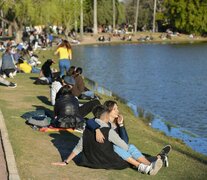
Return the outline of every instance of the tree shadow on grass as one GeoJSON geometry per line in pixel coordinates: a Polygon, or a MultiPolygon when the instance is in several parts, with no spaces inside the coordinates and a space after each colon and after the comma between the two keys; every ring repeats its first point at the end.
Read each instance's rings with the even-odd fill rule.
{"type": "MultiPolygon", "coordinates": [[[[59,151],[62,161],[64,161],[70,154],[74,148],[77,144],[80,138],[74,135],[74,134],[67,131],[61,131],[58,133],[52,133],[51,132],[50,137],[54,138],[51,141],[57,149],[59,151]]],[[[81,154],[80,154],[74,158],[73,160],[77,165],[80,162],[81,158],[81,154]]]]}
{"type": "Polygon", "coordinates": [[[51,107],[51,103],[46,96],[37,96],[38,99],[42,102],[47,105],[50,105],[51,107]]]}

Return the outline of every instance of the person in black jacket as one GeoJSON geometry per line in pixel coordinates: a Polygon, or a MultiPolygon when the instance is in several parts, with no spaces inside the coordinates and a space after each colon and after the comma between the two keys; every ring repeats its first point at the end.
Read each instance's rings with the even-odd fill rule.
{"type": "MultiPolygon", "coordinates": [[[[83,104],[82,106],[78,106],[79,114],[81,117],[85,117],[86,116],[91,112],[92,112],[93,108],[97,106],[98,105],[100,105],[100,101],[97,99],[93,99],[95,100],[91,100],[83,104]]],[[[64,87],[66,84],[66,87],[69,87],[71,92],[71,96],[72,96],[77,99],[75,100],[79,103],[78,98],[75,97],[72,91],[72,89],[75,84],[75,79],[71,76],[64,76],[63,80],[64,82],[64,86],[62,87],[60,89],[56,95],[56,100],[54,101],[57,101],[63,94],[63,89],[65,89],[64,87]]]]}
{"type": "Polygon", "coordinates": [[[55,120],[54,124],[56,127],[73,128],[82,128],[83,126],[84,119],[83,118],[79,113],[79,103],[76,97],[72,95],[71,91],[72,85],[66,85],[62,87],[62,90],[60,98],[57,99],[54,108],[55,120]]]}

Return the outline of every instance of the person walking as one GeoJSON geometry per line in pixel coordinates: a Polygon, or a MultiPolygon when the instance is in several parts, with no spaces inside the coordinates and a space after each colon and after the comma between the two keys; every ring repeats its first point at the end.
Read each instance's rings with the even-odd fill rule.
{"type": "Polygon", "coordinates": [[[70,60],[72,60],[72,51],[70,43],[66,40],[63,40],[61,44],[58,47],[55,53],[55,55],[59,54],[59,65],[60,75],[61,79],[62,77],[65,73],[65,71],[67,72],[69,70],[70,66],[70,60]]]}

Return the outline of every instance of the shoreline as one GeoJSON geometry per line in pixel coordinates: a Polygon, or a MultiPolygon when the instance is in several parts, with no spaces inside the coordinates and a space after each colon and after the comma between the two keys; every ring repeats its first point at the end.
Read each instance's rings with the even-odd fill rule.
{"type": "Polygon", "coordinates": [[[103,36],[107,37],[110,35],[106,33],[101,33],[97,35],[94,36],[93,34],[86,34],[84,35],[82,40],[80,40],[80,44],[71,44],[74,45],[105,45],[124,44],[182,44],[203,43],[207,43],[207,37],[196,36],[193,38],[189,38],[189,35],[182,34],[179,36],[172,36],[172,39],[167,39],[163,40],[159,37],[163,34],[167,34],[165,33],[149,33],[146,32],[142,33],[137,33],[136,35],[132,35],[132,40],[130,41],[125,40],[121,40],[121,38],[124,35],[121,35],[121,37],[112,37],[111,40],[112,41],[103,41],[105,42],[98,41],[98,37],[103,36]],[[152,40],[140,41],[137,39],[146,37],[147,36],[151,37],[154,39],[152,40]]]}
{"type": "Polygon", "coordinates": [[[86,77],[85,78],[85,79],[88,85],[92,90],[104,95],[117,99],[122,103],[129,107],[132,111],[135,117],[142,119],[143,122],[156,131],[164,133],[167,137],[175,139],[178,139],[184,143],[185,145],[189,147],[194,151],[203,155],[207,157],[207,155],[205,152],[205,148],[206,142],[202,139],[205,137],[201,137],[195,134],[194,133],[172,123],[151,112],[144,109],[121,97],[109,89],[99,85],[97,82],[86,77]],[[141,108],[142,112],[137,111],[141,108]],[[203,144],[199,146],[195,144],[203,144]]]}

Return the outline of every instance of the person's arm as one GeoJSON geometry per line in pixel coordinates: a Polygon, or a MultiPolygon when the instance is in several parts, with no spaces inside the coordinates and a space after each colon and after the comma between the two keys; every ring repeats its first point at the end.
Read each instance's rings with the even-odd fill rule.
{"type": "Polygon", "coordinates": [[[96,139],[96,141],[100,143],[104,143],[104,139],[105,139],[104,135],[102,133],[99,128],[100,128],[100,126],[94,119],[90,119],[86,121],[86,126],[89,130],[94,131],[95,131],[96,139]]]}
{"type": "Polygon", "coordinates": [[[118,129],[120,138],[123,139],[128,145],[129,140],[127,132],[124,126],[123,124],[123,126],[119,126],[119,128],[118,129]]]}
{"type": "Polygon", "coordinates": [[[110,129],[109,133],[108,140],[114,144],[127,151],[128,149],[128,144],[126,144],[126,142],[120,138],[120,136],[114,131],[116,130],[110,129]]]}
{"type": "Polygon", "coordinates": [[[100,128],[100,126],[94,119],[90,119],[86,121],[86,125],[88,128],[89,129],[92,131],[95,131],[96,139],[96,141],[100,143],[104,143],[104,139],[105,139],[104,135],[102,133],[99,128],[100,128]]]}
{"type": "Polygon", "coordinates": [[[57,55],[59,52],[59,47],[54,54],[55,55],[57,55]]]}
{"type": "Polygon", "coordinates": [[[67,159],[66,159],[62,162],[58,162],[52,163],[52,165],[63,166],[68,165],[71,160],[75,157],[81,152],[82,152],[83,146],[82,137],[81,137],[78,143],[75,147],[71,153],[68,157],[67,159]]]}
{"type": "Polygon", "coordinates": [[[122,115],[118,115],[117,124],[118,122],[118,129],[119,135],[121,138],[122,139],[128,144],[129,139],[128,136],[127,132],[124,126],[124,119],[122,115]]]}
{"type": "Polygon", "coordinates": [[[71,61],[72,59],[72,50],[70,48],[69,53],[69,57],[68,57],[71,61]]]}
{"type": "Polygon", "coordinates": [[[100,126],[94,119],[90,119],[86,121],[86,127],[91,130],[94,131],[99,128],[100,128],[100,126]]]}

